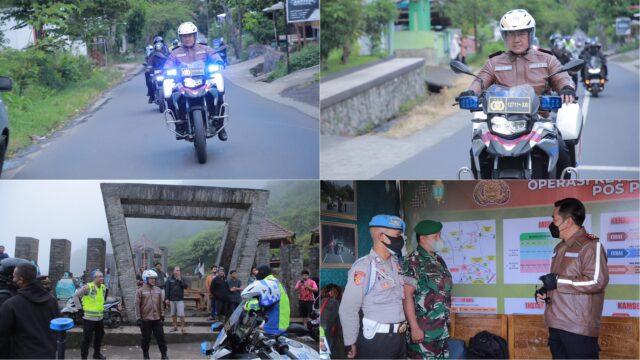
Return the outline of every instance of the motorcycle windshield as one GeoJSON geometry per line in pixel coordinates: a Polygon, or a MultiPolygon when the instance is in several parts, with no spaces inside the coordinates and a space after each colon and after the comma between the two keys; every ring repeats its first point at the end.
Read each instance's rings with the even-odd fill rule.
{"type": "Polygon", "coordinates": [[[597,69],[601,67],[601,59],[598,57],[594,56],[590,58],[589,63],[589,67],[595,69],[597,69]]]}
{"type": "Polygon", "coordinates": [[[205,72],[205,66],[204,62],[200,61],[196,62],[187,64],[183,64],[181,67],[181,75],[184,77],[200,76],[204,76],[205,72]]]}
{"type": "Polygon", "coordinates": [[[513,87],[507,87],[494,84],[489,87],[485,94],[485,100],[483,105],[485,114],[532,114],[537,112],[539,107],[539,100],[535,93],[533,87],[527,84],[513,87]]]}

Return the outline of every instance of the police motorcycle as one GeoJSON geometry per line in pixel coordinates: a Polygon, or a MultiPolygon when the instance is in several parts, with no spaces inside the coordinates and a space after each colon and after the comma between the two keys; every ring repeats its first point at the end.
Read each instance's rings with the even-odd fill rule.
{"type": "Polygon", "coordinates": [[[157,105],[160,113],[164,113],[166,109],[166,105],[163,94],[163,83],[164,77],[162,69],[155,69],[151,66],[146,63],[142,63],[145,68],[145,76],[149,76],[151,79],[152,91],[154,94],[154,99],[153,103],[157,105]]]}
{"type": "Polygon", "coordinates": [[[171,109],[167,109],[164,113],[167,129],[176,135],[176,139],[188,141],[194,143],[197,160],[202,164],[207,161],[206,139],[215,137],[227,125],[229,118],[229,105],[224,102],[225,87],[222,72],[224,64],[220,62],[208,63],[201,61],[189,64],[182,64],[175,68],[165,69],[163,81],[163,96],[173,104],[173,109],[179,109],[178,103],[184,106],[186,119],[178,119],[171,109]],[[170,124],[182,125],[184,130],[182,134],[175,131],[170,124]],[[214,108],[213,114],[209,111],[214,108]]]}
{"type": "Polygon", "coordinates": [[[590,92],[593,97],[598,97],[599,92],[603,91],[606,80],[602,75],[602,61],[600,57],[596,56],[591,56],[586,63],[585,69],[583,71],[583,84],[586,89],[590,92]]]}
{"type": "Polygon", "coordinates": [[[213,48],[216,53],[221,57],[226,67],[228,64],[227,53],[227,49],[228,49],[227,45],[224,43],[223,38],[218,38],[213,40],[213,48]]]}
{"type": "MultiPolygon", "coordinates": [[[[449,64],[454,72],[466,74],[480,79],[483,92],[478,96],[463,96],[457,99],[459,107],[474,112],[472,123],[472,144],[470,152],[471,168],[463,167],[458,172],[459,179],[465,173],[472,173],[476,179],[536,179],[557,177],[556,167],[559,156],[558,129],[562,135],[569,150],[573,166],[575,166],[575,149],[580,140],[583,118],[579,105],[575,103],[563,106],[561,97],[554,95],[536,96],[534,89],[529,84],[520,85],[510,88],[494,84],[485,90],[481,79],[472,73],[466,65],[454,60],[449,64]],[[557,111],[557,115],[546,119],[537,114],[538,110],[549,111],[557,111]]],[[[548,76],[548,78],[561,72],[580,69],[584,62],[576,59],[568,62],[557,72],[548,76]]],[[[576,167],[566,167],[561,175],[562,179],[567,173],[578,175],[576,167]]]]}
{"type": "MultiPolygon", "coordinates": [[[[118,298],[112,301],[105,301],[103,309],[103,323],[108,327],[114,329],[119,327],[122,323],[122,298],[118,298]]],[[[83,312],[77,308],[72,298],[67,300],[65,307],[61,311],[61,316],[73,319],[74,323],[78,324],[82,322],[83,312]]]]}
{"type": "MultiPolygon", "coordinates": [[[[308,335],[308,330],[298,324],[293,324],[287,328],[284,334],[275,336],[264,334],[259,326],[267,319],[265,306],[269,301],[271,292],[280,290],[277,287],[273,288],[267,285],[262,281],[256,281],[247,287],[242,293],[242,302],[234,311],[225,324],[218,322],[211,325],[212,332],[220,330],[214,343],[208,342],[201,343],[201,353],[211,360],[218,359],[318,359],[319,355],[316,349],[295,340],[288,338],[289,334],[300,336],[308,335]]],[[[278,307],[278,303],[268,305],[278,307]]]]}

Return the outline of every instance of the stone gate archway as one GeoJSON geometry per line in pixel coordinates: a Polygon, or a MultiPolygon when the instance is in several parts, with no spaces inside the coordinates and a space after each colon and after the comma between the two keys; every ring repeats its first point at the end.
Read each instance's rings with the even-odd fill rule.
{"type": "Polygon", "coordinates": [[[264,217],[269,194],[268,190],[195,186],[117,183],[101,183],[101,188],[118,275],[118,282],[122,288],[128,321],[136,320],[135,303],[136,282],[133,255],[125,218],[144,218],[225,221],[225,227],[217,263],[228,269],[236,269],[241,279],[248,276],[256,254],[260,229],[264,217]]]}

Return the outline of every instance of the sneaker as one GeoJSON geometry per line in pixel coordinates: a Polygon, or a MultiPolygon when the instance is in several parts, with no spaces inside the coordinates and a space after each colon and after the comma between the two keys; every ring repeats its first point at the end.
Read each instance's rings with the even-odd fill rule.
{"type": "Polygon", "coordinates": [[[218,133],[218,138],[222,141],[227,141],[228,137],[228,136],[225,129],[223,129],[219,132],[218,133]]]}
{"type": "Polygon", "coordinates": [[[99,353],[94,353],[93,358],[94,359],[106,360],[107,359],[103,354],[99,353]]]}
{"type": "Polygon", "coordinates": [[[168,360],[169,359],[167,355],[168,354],[162,354],[161,357],[161,359],[165,359],[168,360]]]}

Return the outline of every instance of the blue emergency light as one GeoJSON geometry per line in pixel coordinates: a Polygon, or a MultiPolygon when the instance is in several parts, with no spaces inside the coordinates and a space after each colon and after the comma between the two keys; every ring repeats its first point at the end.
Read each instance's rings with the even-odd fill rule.
{"type": "Polygon", "coordinates": [[[540,99],[540,110],[544,110],[547,111],[559,109],[562,107],[562,100],[560,96],[541,96],[540,99]]]}
{"type": "Polygon", "coordinates": [[[461,96],[463,97],[459,97],[459,105],[461,109],[474,110],[478,110],[479,108],[479,103],[478,96],[461,96]]]}

